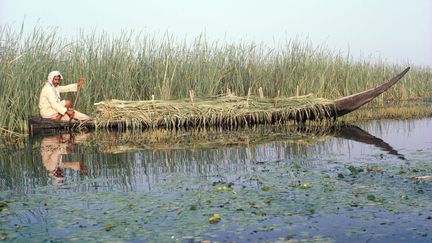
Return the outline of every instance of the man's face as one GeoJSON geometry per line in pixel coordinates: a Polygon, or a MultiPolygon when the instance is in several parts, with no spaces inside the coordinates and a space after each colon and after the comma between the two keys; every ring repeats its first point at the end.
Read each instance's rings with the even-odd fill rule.
{"type": "Polygon", "coordinates": [[[58,75],[54,77],[52,83],[54,87],[56,87],[60,84],[61,80],[60,75],[58,75]]]}

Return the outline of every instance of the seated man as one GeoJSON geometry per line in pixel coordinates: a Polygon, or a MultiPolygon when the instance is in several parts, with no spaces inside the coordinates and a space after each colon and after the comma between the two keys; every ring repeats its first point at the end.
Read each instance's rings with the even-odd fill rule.
{"type": "Polygon", "coordinates": [[[44,118],[49,118],[57,120],[66,121],[70,121],[71,119],[88,120],[92,118],[80,112],[76,111],[70,107],[70,100],[60,100],[60,92],[75,92],[84,84],[84,79],[80,79],[77,84],[73,84],[62,86],[60,86],[61,79],[63,78],[59,71],[53,71],[48,74],[48,79],[41,91],[39,103],[40,115],[44,118]]]}

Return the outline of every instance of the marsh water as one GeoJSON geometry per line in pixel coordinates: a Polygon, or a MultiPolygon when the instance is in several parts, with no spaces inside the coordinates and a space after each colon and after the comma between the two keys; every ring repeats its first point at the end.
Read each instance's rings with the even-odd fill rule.
{"type": "Polygon", "coordinates": [[[300,240],[324,242],[431,242],[432,235],[432,118],[413,120],[387,120],[362,123],[351,126],[330,127],[321,129],[276,127],[257,127],[231,131],[208,130],[192,131],[151,131],[140,133],[101,132],[54,135],[30,138],[16,145],[3,147],[0,152],[0,241],[71,241],[75,240],[98,241],[169,242],[230,241],[279,241],[300,240]]]}

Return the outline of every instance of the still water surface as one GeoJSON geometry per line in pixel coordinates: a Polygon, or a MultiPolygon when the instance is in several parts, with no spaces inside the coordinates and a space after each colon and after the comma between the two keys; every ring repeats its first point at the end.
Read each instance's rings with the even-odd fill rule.
{"type": "Polygon", "coordinates": [[[432,176],[432,119],[402,121],[377,121],[322,131],[256,128],[243,131],[211,131],[199,132],[187,131],[170,134],[165,133],[133,134],[102,133],[48,136],[30,139],[20,146],[3,148],[0,153],[0,201],[6,204],[1,210],[0,239],[21,241],[30,239],[45,240],[69,240],[184,241],[216,240],[221,241],[303,240],[322,241],[406,241],[427,242],[432,240],[432,203],[432,182],[428,176],[432,176]],[[209,222],[214,213],[221,215],[221,221],[209,222]]]}

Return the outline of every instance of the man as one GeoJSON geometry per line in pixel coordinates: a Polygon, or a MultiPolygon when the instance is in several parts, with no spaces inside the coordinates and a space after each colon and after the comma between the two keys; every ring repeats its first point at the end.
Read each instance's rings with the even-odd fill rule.
{"type": "Polygon", "coordinates": [[[71,119],[84,120],[88,120],[92,118],[80,112],[76,111],[70,107],[70,100],[61,100],[60,95],[61,92],[75,92],[84,84],[84,79],[80,79],[77,84],[73,84],[62,86],[60,86],[61,81],[63,78],[59,71],[53,71],[49,73],[47,82],[41,91],[39,103],[40,115],[44,118],[49,118],[57,120],[66,121],[70,121],[71,119]]]}

